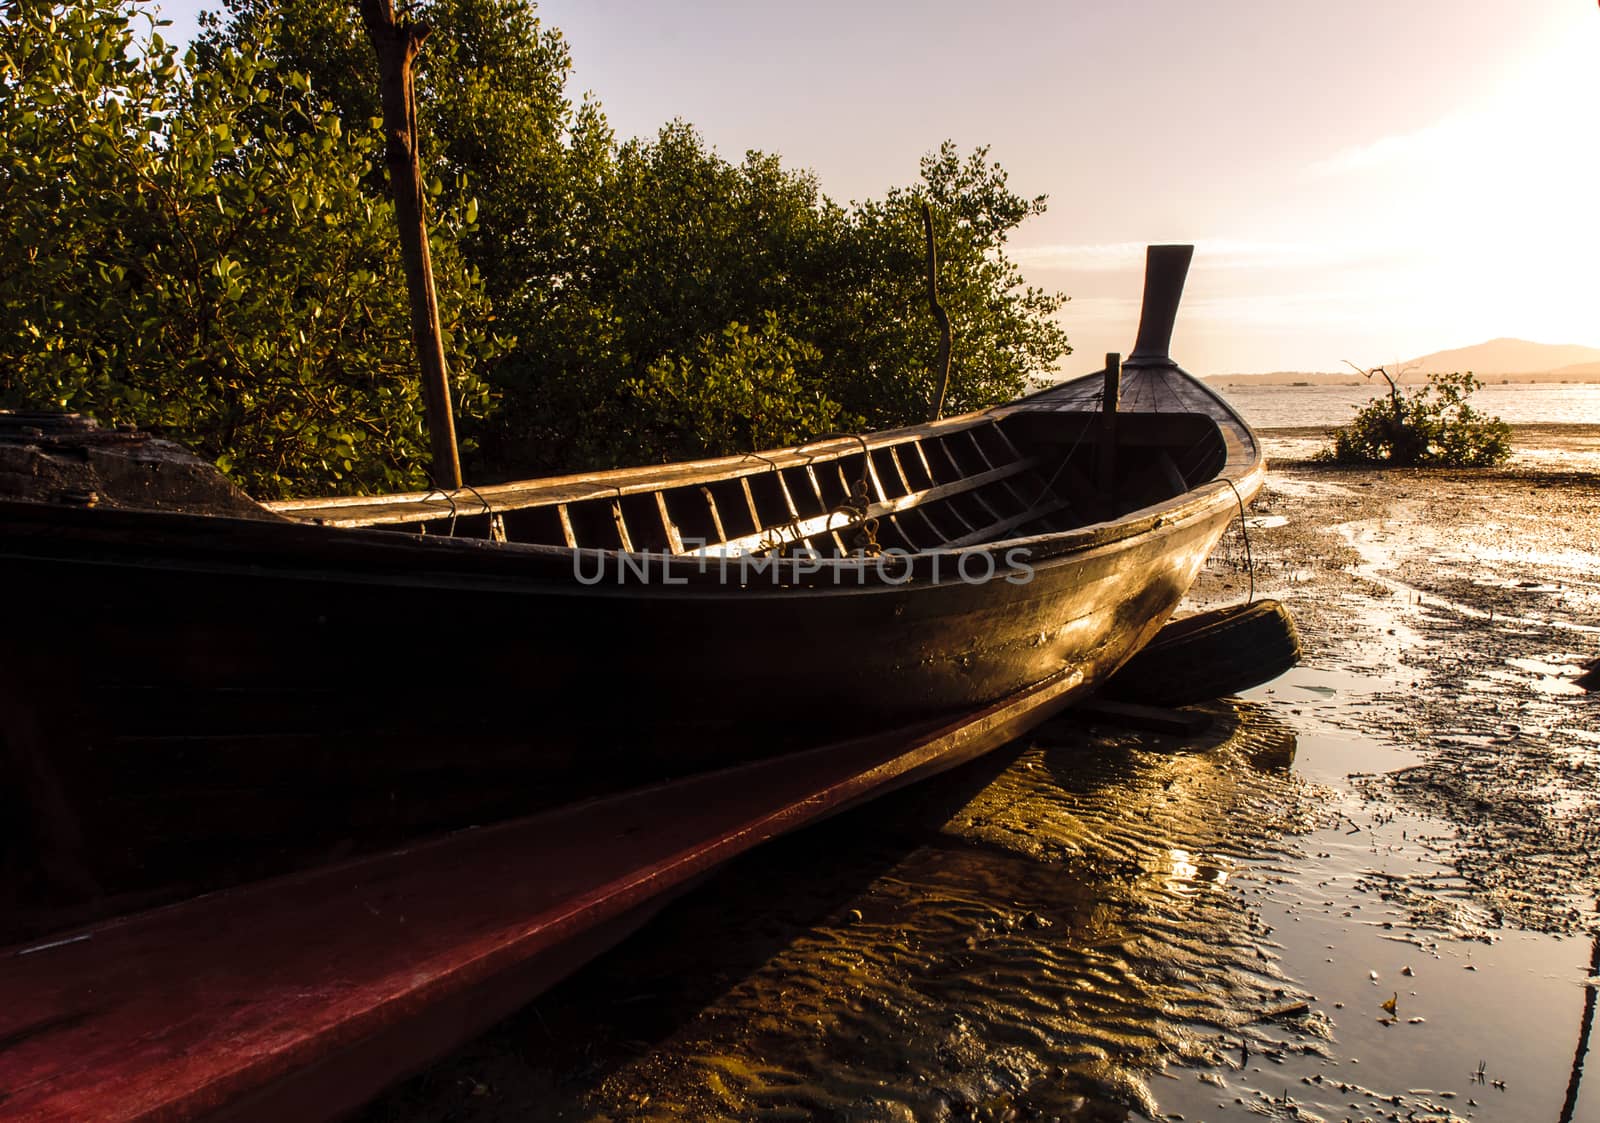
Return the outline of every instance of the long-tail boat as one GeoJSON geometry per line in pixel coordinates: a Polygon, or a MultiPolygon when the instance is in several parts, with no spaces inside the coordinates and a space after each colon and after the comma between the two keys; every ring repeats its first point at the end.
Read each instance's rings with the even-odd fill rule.
{"type": "Polygon", "coordinates": [[[1127,360],[999,407],[894,431],[834,437],[762,454],[426,494],[257,504],[179,446],[61,415],[0,413],[0,585],[8,593],[0,642],[0,1119],[328,1119],[507,1012],[621,937],[710,868],[771,837],[989,751],[1091,693],[1159,631],[1227,526],[1262,485],[1260,442],[1226,402],[1174,365],[1167,352],[1191,247],[1151,247],[1138,344],[1127,360]]]}
{"type": "Polygon", "coordinates": [[[763,453],[441,492],[257,504],[178,446],[68,418],[18,413],[0,418],[0,584],[8,593],[0,641],[0,765],[10,806],[0,818],[0,941],[469,824],[482,824],[691,773],[975,709],[1056,677],[1072,679],[1056,708],[1100,684],[1164,624],[1223,531],[1261,485],[1265,468],[1257,437],[1231,407],[1167,356],[1191,246],[1152,247],[1138,344],[1126,361],[1005,405],[898,430],[834,437],[763,453]]]}

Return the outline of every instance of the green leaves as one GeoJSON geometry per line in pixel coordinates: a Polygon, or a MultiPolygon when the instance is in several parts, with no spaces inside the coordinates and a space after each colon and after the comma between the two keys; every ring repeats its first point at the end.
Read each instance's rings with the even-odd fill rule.
{"type": "MultiPolygon", "coordinates": [[[[84,409],[106,423],[132,423],[164,433],[208,455],[256,495],[386,489],[424,484],[421,410],[392,213],[365,188],[376,145],[370,133],[349,137],[310,95],[312,83],[271,58],[271,38],[209,53],[202,72],[175,65],[172,48],[153,36],[143,50],[122,50],[135,23],[132,5],[109,0],[76,0],[60,10],[41,0],[15,0],[0,28],[0,68],[0,84],[0,248],[25,267],[0,271],[0,405],[84,409]]],[[[463,412],[471,417],[489,405],[475,364],[502,346],[477,326],[488,312],[481,291],[451,244],[436,254],[441,304],[455,348],[452,359],[463,412]]]]}
{"type": "MultiPolygon", "coordinates": [[[[966,154],[947,143],[923,160],[918,181],[847,209],[825,196],[814,176],[758,151],[731,162],[709,148],[689,124],[674,121],[653,138],[617,144],[598,102],[568,99],[569,49],[524,0],[426,0],[415,15],[437,29],[422,55],[417,104],[433,224],[430,237],[462,434],[472,475],[503,477],[790,443],[822,431],[899,425],[926,417],[937,336],[924,296],[920,202],[932,201],[938,222],[941,293],[956,326],[950,409],[973,409],[1017,394],[1068,351],[1055,315],[1064,298],[1029,288],[1003,253],[1008,236],[1045,204],[1016,194],[983,148],[966,154]]],[[[141,42],[134,0],[9,0],[0,38],[0,248],[19,268],[0,271],[0,405],[60,404],[166,432],[211,456],[259,495],[420,486],[426,457],[405,296],[387,191],[373,57],[351,5],[340,0],[234,0],[183,59],[153,31],[141,42]]]]}
{"type": "Polygon", "coordinates": [[[1027,388],[1030,373],[1051,369],[1068,348],[1054,316],[1063,298],[1026,289],[999,247],[1011,225],[1044,206],[1008,194],[1002,172],[975,155],[924,163],[931,182],[845,209],[823,196],[814,175],[785,168],[775,155],[753,152],[733,164],[707,148],[692,126],[674,121],[650,141],[627,141],[598,171],[596,184],[573,182],[569,267],[542,283],[530,277],[509,309],[519,337],[529,341],[500,415],[508,433],[557,452],[556,466],[600,466],[685,453],[736,453],[775,439],[804,436],[803,426],[874,428],[921,421],[928,415],[937,333],[924,296],[920,199],[934,192],[951,207],[940,214],[941,284],[958,332],[950,400],[963,410],[1011,398],[1027,388]],[[732,325],[753,325],[758,339],[793,341],[786,368],[726,340],[732,325]],[[796,413],[756,406],[762,386],[781,386],[796,413]],[[689,388],[696,381],[715,386],[742,421],[719,416],[712,398],[689,388]],[[749,387],[732,373],[740,362],[751,362],[749,387]],[[708,351],[707,339],[723,340],[720,351],[708,351]]]}
{"type": "Polygon", "coordinates": [[[801,372],[820,358],[815,348],[784,333],[770,311],[756,328],[736,322],[701,338],[687,354],[661,357],[641,377],[628,380],[625,387],[632,400],[632,426],[644,454],[662,461],[797,444],[819,433],[858,428],[861,420],[848,415],[801,372]]]}

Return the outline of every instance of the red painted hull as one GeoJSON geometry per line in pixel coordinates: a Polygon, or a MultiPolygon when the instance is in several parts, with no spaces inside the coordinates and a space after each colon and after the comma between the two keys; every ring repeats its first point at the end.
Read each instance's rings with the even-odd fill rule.
{"type": "Polygon", "coordinates": [[[762,842],[987,752],[1071,703],[1086,685],[1078,675],[1064,675],[963,718],[738,767],[482,830],[463,832],[405,850],[210,895],[0,952],[0,1121],[310,1120],[334,1117],[362,1102],[388,1083],[480,1031],[621,938],[707,871],[762,842]]]}

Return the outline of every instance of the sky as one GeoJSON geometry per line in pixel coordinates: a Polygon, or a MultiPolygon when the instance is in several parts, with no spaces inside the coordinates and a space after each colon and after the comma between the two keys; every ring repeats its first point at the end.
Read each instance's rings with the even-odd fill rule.
{"type": "MultiPolygon", "coordinates": [[[[1344,359],[1366,368],[1503,336],[1600,346],[1600,0],[1210,0],[1013,0],[1003,3],[814,0],[805,6],[756,0],[544,0],[538,14],[565,34],[575,62],[569,93],[595,95],[619,137],[650,135],[674,117],[689,121],[729,160],[755,148],[817,173],[824,192],[843,203],[915,181],[919,159],[949,137],[965,151],[986,144],[1019,194],[1049,196],[1048,213],[1024,222],[1007,249],[1030,283],[1071,296],[1060,316],[1074,348],[1062,372],[1096,370],[1106,351],[1129,352],[1135,332],[1145,243],[1193,242],[1197,247],[1172,355],[1194,373],[1343,369],[1344,359]]],[[[160,0],[180,38],[205,0],[160,0]]]]}

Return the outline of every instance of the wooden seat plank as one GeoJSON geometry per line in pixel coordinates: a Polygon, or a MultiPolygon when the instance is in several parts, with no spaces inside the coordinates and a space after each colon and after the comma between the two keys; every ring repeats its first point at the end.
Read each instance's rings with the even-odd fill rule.
{"type": "Polygon", "coordinates": [[[1014,516],[999,520],[970,534],[951,540],[945,544],[947,548],[961,548],[980,545],[994,540],[1007,531],[1065,508],[1068,504],[1059,500],[1053,500],[1035,506],[1014,516]]]}
{"type": "MultiPolygon", "coordinates": [[[[865,517],[879,520],[915,511],[920,507],[955,495],[974,491],[992,483],[1029,471],[1035,467],[1036,461],[1029,459],[1015,462],[955,481],[889,500],[870,504],[865,517]]],[[[835,532],[845,532],[860,526],[863,520],[837,514],[825,514],[795,521],[787,540],[802,540],[835,532]]],[[[694,551],[709,554],[760,550],[769,537],[768,530],[738,537],[694,551]]]]}

